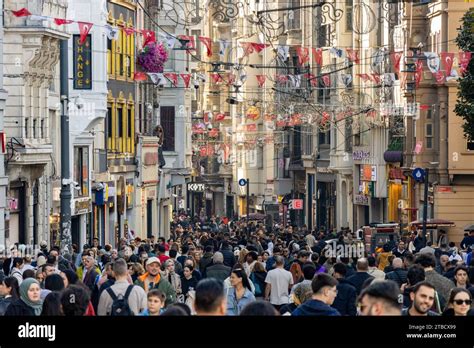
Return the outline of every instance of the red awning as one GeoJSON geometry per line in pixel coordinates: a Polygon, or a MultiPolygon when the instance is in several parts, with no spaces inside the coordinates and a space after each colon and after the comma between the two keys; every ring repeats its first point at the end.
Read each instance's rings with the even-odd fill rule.
{"type": "MultiPolygon", "coordinates": [[[[451,221],[442,219],[427,219],[426,225],[444,226],[455,226],[455,223],[451,221]]],[[[423,225],[423,220],[418,220],[411,222],[410,225],[421,226],[423,225]]]]}

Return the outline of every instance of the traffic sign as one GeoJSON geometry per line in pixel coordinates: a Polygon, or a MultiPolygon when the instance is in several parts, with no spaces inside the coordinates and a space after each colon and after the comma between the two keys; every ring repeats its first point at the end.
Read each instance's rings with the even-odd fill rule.
{"type": "Polygon", "coordinates": [[[302,210],[303,208],[303,199],[292,199],[294,200],[290,200],[289,209],[298,210],[302,210]]]}
{"type": "Polygon", "coordinates": [[[240,179],[238,183],[239,183],[240,186],[246,186],[247,184],[247,180],[242,178],[243,179],[240,179]]]}
{"type": "Polygon", "coordinates": [[[425,177],[425,171],[421,168],[415,168],[412,173],[412,174],[416,181],[421,182],[423,182],[425,177]]]}

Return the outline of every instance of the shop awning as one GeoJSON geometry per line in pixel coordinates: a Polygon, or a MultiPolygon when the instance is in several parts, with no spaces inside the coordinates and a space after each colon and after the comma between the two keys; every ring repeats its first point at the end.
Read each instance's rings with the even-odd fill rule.
{"type": "MultiPolygon", "coordinates": [[[[427,219],[426,224],[432,226],[455,226],[455,223],[451,221],[442,219],[427,219]]],[[[413,226],[421,227],[423,224],[423,220],[418,220],[410,222],[410,225],[415,225],[413,226]]]]}

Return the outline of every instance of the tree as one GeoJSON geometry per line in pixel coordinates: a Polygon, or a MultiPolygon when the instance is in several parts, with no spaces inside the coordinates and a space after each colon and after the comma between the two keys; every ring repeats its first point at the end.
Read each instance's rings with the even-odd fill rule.
{"type": "MultiPolygon", "coordinates": [[[[458,98],[455,108],[455,113],[463,118],[464,120],[463,128],[464,134],[468,141],[474,141],[474,59],[471,60],[463,76],[459,80],[458,98]]],[[[462,17],[462,25],[458,30],[459,34],[455,40],[460,49],[465,52],[474,52],[474,8],[472,8],[462,17]]]]}

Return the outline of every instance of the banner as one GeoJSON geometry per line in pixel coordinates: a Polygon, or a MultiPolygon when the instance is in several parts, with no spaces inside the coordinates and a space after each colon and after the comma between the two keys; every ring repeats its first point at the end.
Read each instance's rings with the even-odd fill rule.
{"type": "Polygon", "coordinates": [[[446,76],[450,76],[454,60],[454,53],[442,52],[441,53],[441,61],[442,59],[444,69],[446,73],[446,76]]]}
{"type": "Polygon", "coordinates": [[[310,59],[309,54],[309,49],[305,47],[297,47],[296,50],[296,52],[298,56],[298,62],[301,66],[309,62],[310,59]]]}
{"type": "Polygon", "coordinates": [[[323,52],[321,48],[312,48],[313,56],[314,61],[320,66],[324,65],[323,64],[323,56],[322,52],[323,52]]]}
{"type": "Polygon", "coordinates": [[[266,76],[264,75],[256,75],[257,81],[258,81],[258,85],[260,88],[264,86],[266,80],[266,76]]]}
{"type": "Polygon", "coordinates": [[[463,75],[466,71],[471,59],[472,53],[470,52],[459,52],[459,63],[460,74],[463,75]]]}
{"type": "Polygon", "coordinates": [[[122,27],[123,32],[128,36],[133,35],[135,32],[134,28],[126,27],[122,27]]]}
{"type": "Polygon", "coordinates": [[[144,28],[141,32],[143,35],[144,40],[143,45],[143,47],[147,46],[148,44],[155,43],[156,41],[155,32],[150,30],[146,30],[144,28]]]}
{"type": "Polygon", "coordinates": [[[353,79],[351,74],[341,74],[340,77],[341,81],[347,89],[351,84],[353,79]]]}
{"type": "Polygon", "coordinates": [[[286,60],[289,54],[289,46],[285,45],[279,45],[277,49],[277,53],[279,57],[283,60],[286,60]]]}
{"type": "Polygon", "coordinates": [[[231,42],[223,40],[219,40],[219,54],[220,56],[224,56],[227,49],[231,42]]]}
{"type": "Polygon", "coordinates": [[[73,20],[69,20],[58,18],[54,18],[54,20],[55,24],[59,26],[60,25],[69,24],[73,23],[73,20]]]}
{"type": "Polygon", "coordinates": [[[155,85],[163,84],[164,80],[164,75],[161,73],[147,73],[147,74],[155,85]]]}
{"type": "Polygon", "coordinates": [[[12,10],[11,12],[12,12],[14,16],[19,17],[29,16],[32,14],[26,8],[22,8],[22,9],[15,11],[12,10]]]}
{"type": "Polygon", "coordinates": [[[264,49],[270,45],[267,44],[257,43],[253,43],[251,44],[254,50],[258,53],[259,53],[264,49]]]}
{"type": "Polygon", "coordinates": [[[395,72],[398,74],[400,73],[400,63],[403,53],[404,52],[392,52],[390,55],[391,57],[395,72]]]}
{"type": "Polygon", "coordinates": [[[424,52],[424,54],[427,59],[427,65],[429,69],[433,74],[439,71],[440,65],[440,60],[438,54],[434,52],[424,52]]]}
{"type": "Polygon", "coordinates": [[[178,38],[179,39],[183,41],[186,41],[185,46],[185,47],[188,51],[190,50],[194,50],[196,49],[194,36],[192,35],[179,35],[178,38]]]}
{"type": "Polygon", "coordinates": [[[445,80],[446,76],[444,71],[441,70],[433,74],[434,77],[437,83],[437,84],[441,84],[445,82],[445,80]]]}
{"type": "Polygon", "coordinates": [[[107,36],[109,40],[117,40],[119,37],[119,29],[108,24],[105,25],[107,32],[107,36]]]}
{"type": "Polygon", "coordinates": [[[190,80],[191,78],[191,74],[187,73],[189,74],[180,74],[180,76],[182,79],[184,83],[186,89],[187,88],[189,87],[190,80]]]}
{"type": "Polygon", "coordinates": [[[218,73],[212,73],[210,74],[211,80],[215,83],[222,82],[222,76],[218,73]]]}
{"type": "Polygon", "coordinates": [[[348,59],[351,61],[356,63],[357,64],[361,63],[360,62],[359,55],[359,50],[358,50],[347,48],[346,50],[348,59]]]}
{"type": "Polygon", "coordinates": [[[134,75],[134,80],[137,81],[146,81],[147,79],[147,75],[145,73],[141,72],[135,72],[134,75]]]}
{"type": "Polygon", "coordinates": [[[84,22],[78,22],[79,29],[80,33],[80,40],[79,44],[82,45],[85,41],[93,25],[92,23],[84,22]]]}
{"type": "Polygon", "coordinates": [[[166,73],[162,75],[165,75],[163,76],[170,80],[175,87],[177,86],[178,80],[178,75],[175,73],[166,73]]]}
{"type": "Polygon", "coordinates": [[[207,50],[207,57],[211,57],[212,55],[212,42],[211,38],[202,36],[199,36],[198,38],[205,46],[207,50]]]}

